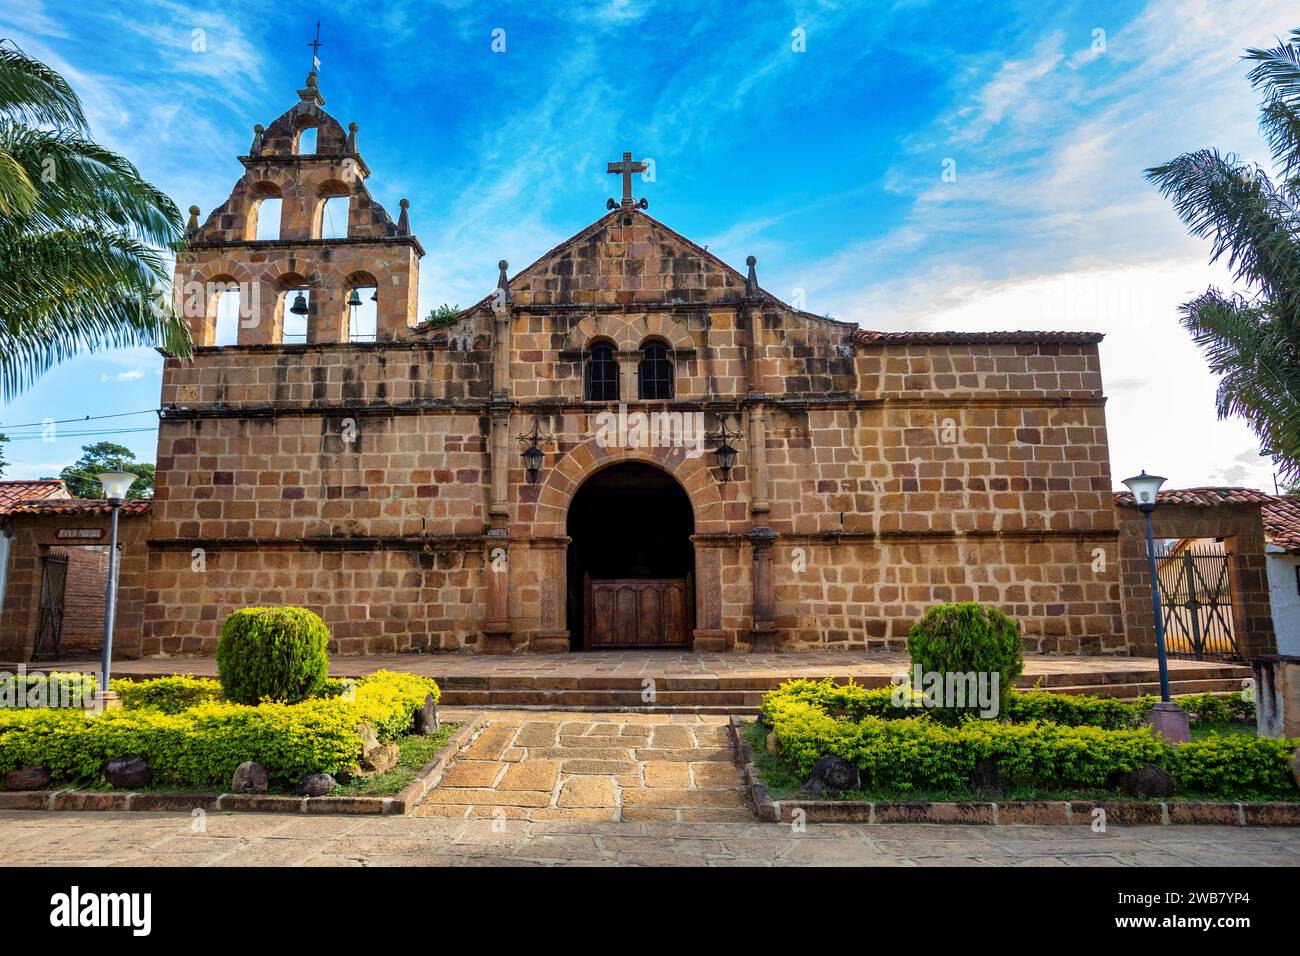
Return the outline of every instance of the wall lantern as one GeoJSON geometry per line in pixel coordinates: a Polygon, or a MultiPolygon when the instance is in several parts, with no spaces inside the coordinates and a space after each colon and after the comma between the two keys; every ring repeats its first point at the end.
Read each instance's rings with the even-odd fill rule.
{"type": "Polygon", "coordinates": [[[539,446],[543,442],[552,440],[552,436],[540,433],[540,420],[535,417],[533,427],[530,433],[517,436],[518,440],[526,445],[521,455],[525,469],[526,477],[528,484],[533,485],[537,484],[544,459],[544,453],[539,446]]]}
{"type": "Polygon", "coordinates": [[[303,316],[308,315],[308,306],[303,292],[299,291],[296,296],[290,310],[293,314],[303,316]]]}
{"type": "Polygon", "coordinates": [[[740,439],[740,431],[730,431],[725,418],[720,417],[719,429],[715,432],[706,435],[707,440],[718,442],[714,450],[718,466],[722,473],[722,479],[724,483],[729,482],[731,470],[734,466],[738,450],[731,444],[730,439],[740,439]]]}

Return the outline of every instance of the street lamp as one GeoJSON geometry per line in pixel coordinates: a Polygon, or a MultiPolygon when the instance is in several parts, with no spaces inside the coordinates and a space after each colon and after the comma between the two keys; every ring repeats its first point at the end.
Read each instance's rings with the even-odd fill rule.
{"type": "Polygon", "coordinates": [[[1190,738],[1189,723],[1187,713],[1171,701],[1168,673],[1163,616],[1155,556],[1153,528],[1151,515],[1157,505],[1159,491],[1166,479],[1160,476],[1149,475],[1143,470],[1139,475],[1124,480],[1144,518],[1148,564],[1151,585],[1162,701],[1153,707],[1148,722],[1156,732],[1171,742],[1187,742],[1190,738]]]}
{"type": "Polygon", "coordinates": [[[118,707],[116,695],[109,688],[113,633],[116,605],[118,512],[126,497],[130,487],[138,476],[132,473],[123,471],[109,471],[96,475],[102,486],[105,498],[110,506],[111,523],[108,580],[106,588],[101,686],[99,693],[99,703],[102,711],[118,707]]]}

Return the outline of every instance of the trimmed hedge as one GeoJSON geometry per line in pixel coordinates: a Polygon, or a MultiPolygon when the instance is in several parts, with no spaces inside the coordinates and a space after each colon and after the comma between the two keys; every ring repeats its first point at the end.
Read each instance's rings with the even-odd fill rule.
{"type": "Polygon", "coordinates": [[[169,714],[176,714],[202,703],[223,700],[220,684],[215,680],[204,678],[196,678],[191,675],[176,675],[140,681],[112,679],[110,685],[124,708],[130,710],[153,710],[169,714]]]}
{"type": "Polygon", "coordinates": [[[235,611],[226,618],[216,648],[216,657],[222,691],[228,700],[251,705],[268,700],[296,703],[318,694],[327,679],[329,630],[319,616],[303,607],[253,607],[235,611]]]}
{"type": "MultiPolygon", "coordinates": [[[[1040,690],[1013,690],[1001,715],[1003,720],[1012,723],[1047,721],[1066,726],[1089,726],[1107,729],[1125,729],[1143,726],[1156,698],[1146,697],[1131,701],[1085,695],[1058,694],[1040,690]]],[[[819,681],[801,679],[789,681],[765,695],[759,711],[768,718],[769,701],[800,700],[815,704],[833,716],[854,720],[868,715],[888,719],[928,718],[932,712],[919,706],[899,707],[896,703],[910,694],[916,700],[919,696],[904,686],[868,689],[852,683],[838,684],[829,678],[819,681]]],[[[1252,721],[1256,718],[1254,701],[1237,694],[1222,698],[1209,693],[1173,698],[1195,720],[1217,722],[1235,720],[1252,721]]]]}
{"type": "Polygon", "coordinates": [[[80,709],[92,703],[97,689],[97,681],[93,675],[73,672],[52,672],[28,674],[5,674],[0,677],[0,710],[34,707],[66,707],[80,709]]]}
{"type": "Polygon", "coordinates": [[[765,696],[759,710],[779,743],[781,759],[806,780],[819,757],[831,753],[853,763],[861,772],[863,789],[966,788],[977,760],[992,758],[1009,787],[1054,790],[1113,789],[1117,777],[1150,762],[1170,770],[1181,792],[1231,797],[1285,796],[1296,792],[1289,759],[1300,741],[1217,735],[1174,748],[1139,724],[1150,704],[1114,702],[1099,707],[1100,699],[1075,697],[1059,707],[1041,699],[1052,696],[1037,691],[1013,696],[1011,712],[1017,713],[1016,697],[1029,698],[1019,710],[1023,722],[968,719],[953,727],[893,705],[894,688],[868,690],[855,686],[802,680],[790,682],[765,696]],[[1066,719],[1097,718],[1115,726],[1070,725],[1040,719],[1049,710],[1066,719]]]}
{"type": "MultiPolygon", "coordinates": [[[[251,706],[211,700],[176,713],[144,707],[126,708],[93,716],[71,710],[25,709],[0,712],[0,773],[39,763],[49,768],[55,784],[94,784],[100,779],[102,767],[109,759],[141,755],[154,773],[154,784],[187,788],[225,788],[238,764],[249,759],[262,764],[274,780],[292,782],[309,773],[336,773],[359,760],[362,744],[356,728],[363,722],[371,723],[382,740],[410,731],[415,712],[429,694],[439,695],[432,679],[381,671],[356,683],[355,693],[292,704],[272,702],[251,706]]],[[[159,692],[152,697],[169,705],[176,699],[159,692]]]]}

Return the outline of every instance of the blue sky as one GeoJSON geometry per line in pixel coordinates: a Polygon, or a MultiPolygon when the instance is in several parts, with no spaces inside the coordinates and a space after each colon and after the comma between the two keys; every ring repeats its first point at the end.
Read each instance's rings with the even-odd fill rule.
{"type": "MultiPolygon", "coordinates": [[[[358,123],[372,191],[393,213],[404,196],[427,254],[421,264],[421,308],[474,301],[492,288],[498,258],[521,267],[601,215],[619,184],[603,170],[626,149],[654,160],[654,181],[635,184],[654,216],[738,266],[754,253],[762,285],[815,311],[880,329],[1088,329],[1108,333],[1102,351],[1115,478],[1144,468],[1168,475],[1172,485],[1241,484],[1272,488],[1268,468],[1244,424],[1214,418],[1214,381],[1177,321],[1177,303],[1229,279],[1141,176],[1144,167],[1208,145],[1266,161],[1241,52],[1300,25],[1300,10],[1284,2],[892,3],[317,3],[49,2],[10,0],[0,10],[0,33],[62,71],[84,98],[97,139],[131,158],[184,208],[195,202],[205,215],[229,195],[256,122],[267,123],[293,104],[311,60],[306,42],[322,20],[320,87],[335,118],[358,123]],[[504,30],[505,52],[492,52],[495,30],[504,30]]],[[[161,359],[147,350],[126,350],[70,360],[0,413],[0,429],[28,435],[27,422],[153,409],[158,403],[161,359]]],[[[76,458],[81,444],[107,437],[154,459],[150,431],[88,437],[67,432],[152,427],[151,415],[60,427],[58,440],[20,439],[8,445],[9,477],[49,475],[76,458]]]]}

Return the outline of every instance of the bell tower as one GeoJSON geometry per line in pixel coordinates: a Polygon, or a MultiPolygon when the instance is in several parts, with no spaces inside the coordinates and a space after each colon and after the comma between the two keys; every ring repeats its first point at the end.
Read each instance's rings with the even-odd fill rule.
{"type": "Polygon", "coordinates": [[[357,148],[358,124],[343,126],[326,112],[314,63],[295,105],[267,126],[256,124],[249,153],[238,158],[246,171],[227,198],[200,226],[198,206],[190,206],[186,251],[177,261],[175,279],[177,307],[188,319],[196,346],[216,345],[217,307],[222,296],[236,290],[239,296],[238,345],[348,342],[359,338],[351,321],[358,305],[368,299],[375,303],[375,338],[383,342],[404,338],[416,320],[419,260],[424,250],[410,228],[408,199],[402,199],[396,223],[365,185],[371,172],[357,148]],[[286,314],[305,320],[305,332],[286,338],[286,314]],[[326,237],[327,216],[337,235],[326,237]],[[278,223],[265,219],[278,207],[278,223]],[[338,223],[346,207],[346,228],[338,223]]]}

